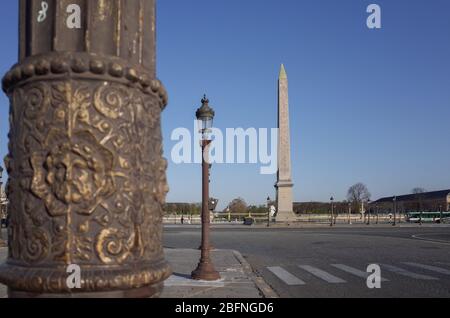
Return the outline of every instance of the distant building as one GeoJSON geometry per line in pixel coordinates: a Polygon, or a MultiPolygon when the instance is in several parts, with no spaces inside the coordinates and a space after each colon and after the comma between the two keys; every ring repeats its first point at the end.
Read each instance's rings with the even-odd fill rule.
{"type": "MultiPolygon", "coordinates": [[[[396,196],[397,210],[401,212],[436,212],[441,210],[448,213],[450,209],[450,189],[438,191],[428,192],[396,196]]],[[[394,196],[389,197],[385,197],[371,203],[371,208],[375,208],[377,207],[382,211],[392,211],[393,209],[394,196]]]]}

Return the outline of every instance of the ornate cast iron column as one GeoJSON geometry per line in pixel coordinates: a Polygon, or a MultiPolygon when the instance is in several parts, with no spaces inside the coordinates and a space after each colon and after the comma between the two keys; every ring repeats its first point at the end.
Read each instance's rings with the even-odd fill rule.
{"type": "MultiPolygon", "coordinates": [[[[3,221],[3,217],[7,215],[6,214],[4,210],[6,207],[6,202],[3,202],[3,184],[2,180],[3,176],[3,169],[0,165],[0,220],[3,221]]],[[[6,242],[3,240],[3,236],[2,229],[3,225],[0,221],[0,248],[4,247],[6,246],[6,242]]]]}
{"type": "Polygon", "coordinates": [[[20,48],[19,61],[3,79],[3,88],[11,100],[10,120],[11,124],[9,152],[6,162],[9,177],[8,192],[10,201],[9,258],[0,269],[0,282],[9,286],[9,297],[86,297],[140,297],[157,296],[171,271],[164,258],[162,244],[162,206],[168,189],[165,175],[167,164],[162,155],[161,113],[167,102],[167,95],[162,85],[155,77],[155,0],[20,0],[20,48]],[[81,267],[81,289],[69,289],[67,268],[71,263],[81,267]]]}

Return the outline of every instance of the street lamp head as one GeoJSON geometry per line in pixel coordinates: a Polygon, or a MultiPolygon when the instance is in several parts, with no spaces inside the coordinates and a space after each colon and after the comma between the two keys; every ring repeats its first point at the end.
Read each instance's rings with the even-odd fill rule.
{"type": "Polygon", "coordinates": [[[267,198],[268,203],[269,202],[271,201],[270,196],[267,197],[267,198]]]}
{"type": "Polygon", "coordinates": [[[209,98],[208,100],[205,94],[203,98],[201,101],[202,105],[196,112],[196,118],[197,118],[200,131],[203,135],[205,137],[208,132],[209,132],[213,125],[213,121],[215,114],[214,110],[209,106],[209,98]]]}
{"type": "Polygon", "coordinates": [[[330,201],[334,202],[332,201],[334,201],[334,197],[332,196],[330,199],[330,201]]]}

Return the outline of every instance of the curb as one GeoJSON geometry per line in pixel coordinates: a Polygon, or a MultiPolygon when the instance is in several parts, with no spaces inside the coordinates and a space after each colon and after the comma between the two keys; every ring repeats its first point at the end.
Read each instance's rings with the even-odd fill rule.
{"type": "Polygon", "coordinates": [[[236,251],[237,250],[232,250],[233,254],[240,263],[241,263],[243,267],[245,272],[255,284],[258,289],[265,299],[266,298],[279,298],[279,297],[273,289],[266,283],[262,277],[256,275],[253,270],[251,266],[245,259],[240,252],[236,251]]]}
{"type": "MultiPolygon", "coordinates": [[[[271,225],[270,229],[326,229],[334,230],[333,229],[385,229],[393,228],[391,229],[400,228],[434,228],[439,226],[430,225],[426,225],[418,226],[410,224],[397,224],[395,227],[390,224],[380,224],[376,225],[356,224],[346,225],[348,224],[338,224],[331,227],[329,225],[321,224],[306,224],[284,225],[279,225],[271,225]]],[[[265,226],[260,226],[258,225],[251,228],[256,229],[269,229],[265,226]]],[[[440,226],[443,228],[450,227],[448,226],[440,226]]]]}

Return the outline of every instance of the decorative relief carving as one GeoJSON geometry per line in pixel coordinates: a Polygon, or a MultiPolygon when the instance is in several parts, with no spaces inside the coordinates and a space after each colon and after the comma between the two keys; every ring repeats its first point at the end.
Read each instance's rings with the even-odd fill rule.
{"type": "MultiPolygon", "coordinates": [[[[128,289],[160,282],[170,274],[168,266],[163,262],[162,239],[162,208],[168,189],[166,177],[167,161],[162,158],[162,142],[160,115],[167,98],[161,85],[156,82],[147,90],[140,86],[127,86],[123,83],[112,81],[108,75],[102,80],[87,82],[76,75],[63,78],[53,75],[44,82],[39,77],[52,71],[45,62],[52,58],[41,57],[24,66],[17,66],[12,73],[14,87],[8,78],[4,81],[12,99],[9,155],[5,161],[11,178],[8,188],[11,203],[16,209],[11,215],[10,245],[10,264],[35,265],[39,264],[46,268],[54,268],[55,264],[71,264],[88,265],[94,272],[97,265],[103,269],[102,282],[91,276],[85,280],[80,291],[90,291],[115,287],[128,289]],[[133,264],[146,264],[146,268],[121,272],[122,279],[118,282],[116,266],[136,268],[133,264]]],[[[14,289],[64,293],[66,273],[55,273],[46,278],[38,276],[51,269],[36,271],[37,280],[41,279],[42,287],[21,278],[22,272],[8,263],[0,273],[0,280],[14,289]]],[[[83,55],[74,65],[89,65],[83,55]]]]}
{"type": "Polygon", "coordinates": [[[156,100],[162,110],[167,105],[168,99],[167,93],[164,87],[159,80],[151,78],[145,69],[138,65],[134,66],[129,66],[127,62],[121,59],[113,57],[108,57],[83,53],[58,52],[30,57],[21,64],[13,67],[4,77],[2,82],[4,91],[8,93],[10,89],[26,82],[50,79],[47,77],[58,77],[63,78],[70,74],[72,78],[93,80],[94,79],[113,82],[118,81],[123,84],[135,87],[147,95],[156,95],[156,100]]]}
{"type": "Polygon", "coordinates": [[[33,264],[38,263],[43,260],[48,256],[50,242],[47,234],[43,229],[32,227],[34,228],[25,228],[24,238],[25,236],[23,251],[22,256],[24,260],[28,263],[33,264]]]}
{"type": "Polygon", "coordinates": [[[123,109],[129,106],[130,98],[129,93],[126,88],[120,85],[112,85],[105,83],[96,89],[94,96],[94,106],[97,111],[104,116],[111,119],[116,119],[123,116],[123,109]]]}
{"type": "Polygon", "coordinates": [[[51,130],[45,144],[50,151],[47,156],[42,156],[41,151],[31,154],[31,160],[34,173],[31,189],[33,194],[43,200],[48,211],[51,216],[62,216],[73,211],[80,214],[92,214],[102,200],[110,195],[115,191],[112,177],[113,155],[109,150],[100,145],[92,135],[86,131],[76,132],[71,139],[60,131],[51,130]]]}

